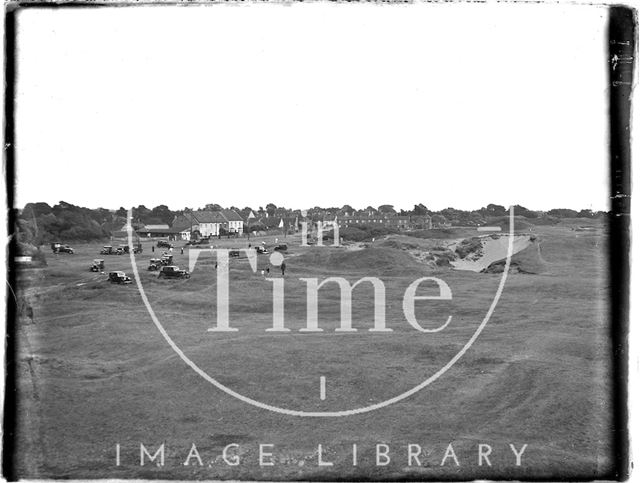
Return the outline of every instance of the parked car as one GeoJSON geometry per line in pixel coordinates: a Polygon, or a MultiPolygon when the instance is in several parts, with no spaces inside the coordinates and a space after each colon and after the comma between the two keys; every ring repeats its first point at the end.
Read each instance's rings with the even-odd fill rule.
{"type": "Polygon", "coordinates": [[[288,248],[287,244],[278,244],[274,249],[274,251],[287,251],[288,249],[288,248]]]}
{"type": "Polygon", "coordinates": [[[255,251],[256,249],[257,254],[267,254],[268,252],[268,250],[263,246],[255,246],[255,251]]]}
{"type": "Polygon", "coordinates": [[[157,243],[157,247],[161,248],[162,247],[169,248],[173,248],[173,245],[167,241],[163,240],[159,240],[157,243]]]}
{"type": "Polygon", "coordinates": [[[114,254],[119,255],[123,255],[125,254],[125,250],[124,247],[120,246],[115,249],[114,254]]]}
{"type": "Polygon", "coordinates": [[[148,270],[151,271],[155,271],[159,270],[162,265],[161,260],[162,259],[156,258],[151,258],[149,262],[148,270]]]}
{"type": "Polygon", "coordinates": [[[168,254],[164,254],[161,258],[160,260],[162,265],[165,266],[172,265],[173,263],[173,255],[168,254]]]}
{"type": "MultiPolygon", "coordinates": [[[[135,254],[142,253],[143,249],[141,244],[136,245],[138,246],[134,246],[133,253],[135,254]]],[[[129,245],[125,245],[123,247],[125,255],[130,253],[130,250],[129,245]]]]}
{"type": "Polygon", "coordinates": [[[74,249],[72,248],[68,245],[64,245],[60,243],[52,243],[51,246],[53,252],[56,253],[63,253],[74,254],[74,249]]]}
{"type": "Polygon", "coordinates": [[[240,251],[238,250],[229,250],[229,257],[240,257],[240,251]]]}
{"type": "Polygon", "coordinates": [[[130,277],[126,276],[125,272],[121,271],[111,271],[113,272],[109,272],[108,279],[111,283],[124,284],[131,284],[132,282],[130,277]]]}
{"type": "Polygon", "coordinates": [[[90,268],[90,271],[95,272],[100,272],[104,271],[105,265],[105,264],[103,259],[94,259],[90,268]]]}
{"type": "Polygon", "coordinates": [[[206,245],[210,243],[210,239],[208,238],[200,238],[202,239],[195,240],[195,239],[188,242],[189,245],[206,245]]]}
{"type": "Polygon", "coordinates": [[[170,266],[163,266],[160,270],[159,275],[158,273],[158,278],[190,278],[190,275],[188,271],[179,269],[179,266],[168,265],[170,266]]]}
{"type": "Polygon", "coordinates": [[[101,249],[100,254],[105,255],[111,255],[115,253],[114,248],[111,246],[105,246],[101,249]]]}

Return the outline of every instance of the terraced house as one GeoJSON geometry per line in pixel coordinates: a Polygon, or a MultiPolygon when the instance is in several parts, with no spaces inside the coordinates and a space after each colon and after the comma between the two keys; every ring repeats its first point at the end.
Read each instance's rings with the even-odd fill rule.
{"type": "Polygon", "coordinates": [[[369,214],[355,213],[351,216],[345,215],[337,217],[337,221],[340,228],[352,226],[373,225],[382,226],[399,230],[432,229],[432,223],[430,215],[415,216],[417,215],[406,216],[394,214],[387,214],[373,213],[369,214]]]}
{"type": "Polygon", "coordinates": [[[241,216],[233,210],[223,210],[219,211],[205,210],[196,211],[176,216],[172,225],[174,228],[179,229],[180,235],[182,239],[189,240],[192,233],[197,232],[202,237],[216,236],[228,233],[241,235],[244,230],[244,224],[241,216]]]}

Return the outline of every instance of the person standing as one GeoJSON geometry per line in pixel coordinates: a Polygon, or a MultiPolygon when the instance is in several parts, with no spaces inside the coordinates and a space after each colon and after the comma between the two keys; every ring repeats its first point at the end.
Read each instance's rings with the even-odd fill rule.
{"type": "Polygon", "coordinates": [[[154,253],[155,249],[155,245],[152,245],[152,253],[154,253]]]}
{"type": "Polygon", "coordinates": [[[184,247],[181,247],[181,255],[185,254],[184,253],[184,247]]]}
{"type": "Polygon", "coordinates": [[[281,269],[282,275],[284,278],[286,267],[286,263],[283,261],[281,264],[281,269]]]}

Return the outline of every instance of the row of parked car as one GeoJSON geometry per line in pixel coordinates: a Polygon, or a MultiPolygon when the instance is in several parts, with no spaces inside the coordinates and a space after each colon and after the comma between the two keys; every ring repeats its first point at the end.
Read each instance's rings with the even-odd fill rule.
{"type": "MultiPolygon", "coordinates": [[[[187,279],[191,277],[188,271],[180,269],[176,266],[163,266],[158,274],[158,278],[176,278],[187,279]]],[[[122,284],[125,285],[132,283],[131,277],[127,276],[125,272],[121,271],[111,271],[108,275],[108,280],[112,283],[122,284]]]]}
{"type": "MultiPolygon", "coordinates": [[[[186,279],[190,278],[190,273],[186,270],[181,269],[177,266],[173,265],[173,255],[165,252],[161,258],[154,258],[150,259],[148,269],[150,271],[158,271],[158,278],[181,278],[186,279]]],[[[102,248],[99,254],[106,255],[122,255],[131,253],[128,245],[114,247],[109,245],[102,248]]],[[[132,283],[131,278],[122,271],[111,271],[108,275],[108,279],[111,283],[124,284],[128,284],[132,283]]],[[[54,253],[65,253],[74,254],[73,248],[59,243],[52,243],[51,247],[54,253]]],[[[90,271],[95,272],[104,272],[105,267],[105,263],[104,259],[94,259],[90,267],[90,271]]],[[[254,247],[258,254],[267,254],[268,250],[263,246],[259,245],[254,247]]],[[[278,244],[273,251],[287,251],[288,248],[286,244],[278,244]]],[[[162,240],[157,243],[158,247],[172,248],[173,246],[167,242],[162,240]]],[[[229,255],[232,257],[240,257],[240,250],[230,250],[229,255]]],[[[139,243],[133,250],[134,254],[142,253],[142,247],[139,243]]]]}
{"type": "MultiPolygon", "coordinates": [[[[117,247],[109,246],[105,246],[101,249],[100,254],[103,255],[122,255],[130,253],[130,249],[128,245],[125,245],[117,247]]],[[[143,250],[141,244],[134,247],[133,252],[135,254],[142,253],[143,250]]]]}
{"type": "MultiPolygon", "coordinates": [[[[149,270],[159,270],[158,278],[190,278],[189,272],[171,264],[172,262],[172,256],[161,259],[151,259],[150,261],[149,270]]],[[[126,275],[124,271],[111,271],[108,275],[108,279],[111,283],[126,284],[131,283],[131,278],[126,275]]],[[[95,272],[103,272],[105,268],[105,263],[103,259],[95,259],[90,267],[90,271],[95,272]]]]}

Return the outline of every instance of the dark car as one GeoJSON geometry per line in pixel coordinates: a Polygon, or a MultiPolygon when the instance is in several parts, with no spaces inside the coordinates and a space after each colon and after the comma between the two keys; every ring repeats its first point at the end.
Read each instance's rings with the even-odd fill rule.
{"type": "Polygon", "coordinates": [[[105,246],[101,249],[100,254],[105,255],[110,255],[115,254],[115,251],[113,247],[111,246],[105,246]]]}
{"type": "Polygon", "coordinates": [[[91,266],[89,271],[96,272],[100,272],[104,271],[105,266],[104,261],[103,259],[94,259],[91,266]]]}
{"type": "Polygon", "coordinates": [[[278,244],[274,249],[274,251],[287,251],[288,249],[288,248],[287,244],[278,244]]]}
{"type": "Polygon", "coordinates": [[[111,283],[124,284],[131,284],[132,282],[130,277],[126,276],[125,272],[121,271],[112,271],[114,272],[109,272],[108,279],[111,283]]]}
{"type": "MultiPolygon", "coordinates": [[[[143,250],[141,244],[136,245],[138,246],[134,246],[133,253],[135,254],[142,253],[143,250]]],[[[130,249],[129,245],[126,245],[124,246],[123,247],[125,255],[130,253],[130,249]]]]}
{"type": "Polygon", "coordinates": [[[167,266],[163,266],[160,270],[159,275],[158,273],[158,278],[190,278],[190,275],[188,271],[179,269],[178,266],[169,265],[167,266]]]}
{"type": "Polygon", "coordinates": [[[155,271],[159,270],[162,265],[161,259],[157,258],[151,258],[149,262],[148,270],[151,271],[155,271]]]}
{"type": "Polygon", "coordinates": [[[173,248],[173,245],[167,241],[163,240],[159,240],[157,243],[157,247],[162,248],[162,247],[167,248],[173,248]]]}
{"type": "Polygon", "coordinates": [[[123,255],[125,254],[125,250],[124,247],[117,247],[114,252],[117,255],[123,255]]]}
{"type": "Polygon", "coordinates": [[[268,252],[268,250],[263,246],[255,246],[255,251],[256,249],[257,254],[267,254],[268,252]]]}
{"type": "Polygon", "coordinates": [[[161,261],[161,265],[165,266],[172,265],[173,263],[173,255],[169,254],[163,254],[160,260],[161,261]]]}
{"type": "Polygon", "coordinates": [[[189,245],[205,245],[210,243],[210,239],[208,238],[202,238],[198,240],[191,240],[186,244],[189,245]]]}
{"type": "Polygon", "coordinates": [[[240,257],[240,251],[238,250],[229,250],[229,257],[240,257]]]}
{"type": "Polygon", "coordinates": [[[60,243],[52,243],[51,246],[53,252],[56,253],[63,253],[74,254],[74,249],[72,248],[68,245],[63,245],[60,243]]]}

